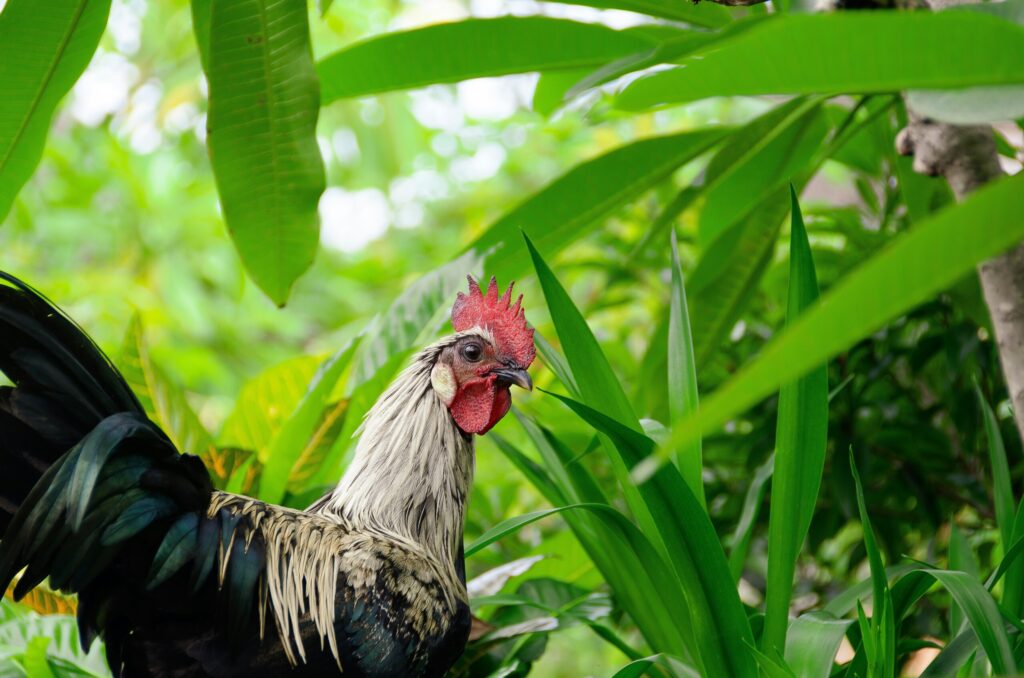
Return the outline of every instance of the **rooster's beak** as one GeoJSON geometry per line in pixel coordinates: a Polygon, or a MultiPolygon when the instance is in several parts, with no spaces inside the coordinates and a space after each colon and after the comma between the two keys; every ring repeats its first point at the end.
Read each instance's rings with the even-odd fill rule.
{"type": "Polygon", "coordinates": [[[532,391],[533,385],[531,378],[525,369],[515,368],[506,368],[493,371],[500,380],[509,384],[514,384],[528,391],[532,391]]]}

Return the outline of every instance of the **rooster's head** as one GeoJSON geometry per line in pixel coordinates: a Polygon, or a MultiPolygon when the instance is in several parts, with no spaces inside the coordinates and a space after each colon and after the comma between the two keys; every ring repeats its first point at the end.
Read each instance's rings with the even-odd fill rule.
{"type": "Polygon", "coordinates": [[[532,383],[527,371],[535,356],[533,330],[528,327],[521,304],[522,296],[512,305],[512,283],[504,295],[499,295],[497,281],[492,277],[486,293],[482,292],[477,282],[470,276],[468,294],[459,293],[452,310],[452,324],[457,333],[454,341],[439,356],[431,374],[433,388],[445,403],[459,428],[468,434],[485,434],[508,412],[511,405],[510,385],[515,384],[530,391],[532,383]]]}

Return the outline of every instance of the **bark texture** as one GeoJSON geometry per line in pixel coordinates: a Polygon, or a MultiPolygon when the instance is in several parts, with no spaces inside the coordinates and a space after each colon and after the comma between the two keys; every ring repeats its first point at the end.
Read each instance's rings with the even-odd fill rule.
{"type": "MultiPolygon", "coordinates": [[[[957,200],[962,201],[972,192],[988,182],[1000,178],[1004,173],[999,163],[993,130],[987,125],[962,126],[936,122],[920,116],[908,109],[908,126],[897,135],[896,144],[899,153],[914,156],[914,171],[933,176],[943,176],[949,184],[957,200]]],[[[978,274],[992,321],[1002,367],[1013,407],[1018,433],[1024,441],[1024,242],[1012,249],[979,265],[978,274]]]]}

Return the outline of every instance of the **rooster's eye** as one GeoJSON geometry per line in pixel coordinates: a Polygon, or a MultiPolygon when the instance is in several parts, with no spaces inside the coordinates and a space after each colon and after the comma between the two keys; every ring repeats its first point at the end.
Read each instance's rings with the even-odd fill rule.
{"type": "Polygon", "coordinates": [[[475,343],[468,343],[462,347],[462,356],[469,362],[476,362],[480,360],[482,356],[482,349],[480,345],[475,343]]]}

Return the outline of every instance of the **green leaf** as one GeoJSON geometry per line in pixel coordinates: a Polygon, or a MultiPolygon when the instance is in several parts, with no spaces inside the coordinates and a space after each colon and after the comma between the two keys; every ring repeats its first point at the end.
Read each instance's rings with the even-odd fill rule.
{"type": "Polygon", "coordinates": [[[931,119],[961,125],[979,124],[1009,120],[1024,117],[1024,86],[1018,85],[1005,86],[975,87],[958,90],[914,90],[907,93],[907,105],[917,113],[931,119]]]}
{"type": "Polygon", "coordinates": [[[189,404],[184,392],[172,382],[159,366],[153,362],[149,354],[140,317],[136,313],[131,320],[117,363],[121,372],[129,386],[145,409],[147,416],[159,425],[170,438],[179,451],[198,455],[206,459],[215,452],[212,439],[189,404]]]}
{"type": "MultiPolygon", "coordinates": [[[[668,338],[668,393],[669,409],[672,420],[680,420],[695,413],[698,408],[698,391],[694,353],[681,264],[679,259],[677,239],[674,230],[671,235],[672,274],[668,338]]],[[[684,445],[676,452],[675,462],[680,472],[702,507],[706,507],[702,474],[703,470],[701,440],[697,438],[684,445]]]]}
{"type": "Polygon", "coordinates": [[[51,0],[41,3],[30,0],[9,0],[0,14],[0,224],[4,221],[19,191],[32,174],[42,155],[50,123],[56,108],[88,65],[103,33],[110,8],[110,0],[51,0]]]}
{"type": "MultiPolygon", "coordinates": [[[[777,422],[775,464],[771,486],[765,628],[761,647],[784,654],[794,576],[797,562],[813,516],[825,461],[828,419],[828,380],[827,365],[821,364],[797,380],[784,385],[780,391],[777,422]]],[[[818,286],[814,264],[795,191],[791,189],[791,206],[790,276],[786,324],[791,327],[800,315],[818,299],[818,286]]]]}
{"type": "MultiPolygon", "coordinates": [[[[657,536],[663,541],[672,565],[689,601],[690,615],[697,639],[701,662],[706,675],[755,676],[757,669],[749,647],[754,643],[752,633],[729,570],[725,555],[710,519],[675,468],[670,465],[662,468],[645,483],[632,489],[640,495],[658,530],[657,536]]],[[[616,463],[631,469],[653,452],[655,445],[651,439],[583,404],[556,394],[549,394],[566,404],[580,417],[611,440],[620,458],[616,463]]]]}
{"type": "Polygon", "coordinates": [[[729,567],[734,580],[738,582],[742,575],[748,552],[751,538],[757,523],[757,517],[760,510],[769,481],[774,470],[774,456],[770,456],[766,461],[757,468],[748,487],[735,529],[728,542],[731,549],[729,555],[729,567]]]}
{"type": "Polygon", "coordinates": [[[756,290],[772,258],[785,216],[789,210],[786,188],[782,186],[766,199],[751,209],[734,228],[730,228],[713,242],[704,252],[688,281],[693,311],[693,337],[698,371],[705,366],[728,335],[756,290]]]}
{"type": "MultiPolygon", "coordinates": [[[[979,575],[979,567],[976,557],[963,533],[955,524],[951,522],[948,549],[948,569],[966,572],[976,579],[979,575]]],[[[949,627],[953,633],[959,632],[964,620],[961,610],[956,606],[951,606],[949,627]]]]}
{"type": "Polygon", "coordinates": [[[279,306],[286,302],[293,283],[312,263],[319,242],[318,200],[325,187],[324,169],[315,134],[320,102],[318,84],[311,54],[306,3],[263,0],[213,0],[210,19],[208,147],[225,220],[243,263],[256,284],[279,306]]]}
{"type": "Polygon", "coordinates": [[[465,557],[469,557],[508,535],[517,532],[524,527],[546,517],[566,511],[579,509],[597,512],[615,511],[611,507],[605,504],[589,503],[580,503],[549,509],[536,511],[507,519],[489,529],[465,548],[465,557]]]}
{"type": "Polygon", "coordinates": [[[693,132],[642,139],[620,147],[576,166],[503,216],[468,248],[480,252],[493,252],[484,266],[490,272],[496,271],[500,280],[521,274],[531,261],[520,233],[525,233],[544,256],[550,257],[600,223],[603,218],[663,180],[677,169],[705,152],[721,139],[726,130],[712,128],[693,132]]]}
{"type": "Polygon", "coordinates": [[[353,381],[355,386],[369,379],[395,354],[418,346],[417,340],[433,333],[446,319],[456,291],[464,289],[466,273],[480,277],[485,271],[504,281],[522,274],[530,266],[530,258],[522,236],[524,231],[546,256],[552,256],[597,226],[612,212],[666,178],[674,171],[706,151],[723,136],[724,130],[710,129],[676,135],[647,138],[619,147],[576,166],[507,213],[492,225],[458,257],[414,282],[377,320],[363,343],[353,381]],[[436,327],[430,325],[436,319],[436,327]]]}
{"type": "Polygon", "coordinates": [[[981,409],[984,428],[988,445],[990,466],[991,466],[995,513],[1004,551],[1008,550],[1013,542],[1013,531],[1015,515],[1015,502],[1011,485],[1010,471],[1005,448],[995,415],[981,391],[975,384],[975,390],[981,409]]]}
{"type": "Polygon", "coordinates": [[[893,606],[885,568],[875,537],[867,509],[863,488],[851,448],[849,458],[851,471],[854,481],[859,515],[863,531],[863,539],[870,567],[873,596],[873,608],[870,624],[866,623],[862,605],[858,600],[858,612],[867,658],[869,675],[885,678],[891,678],[894,672],[895,656],[895,624],[893,620],[893,606]]]}
{"type": "Polygon", "coordinates": [[[759,117],[733,134],[710,162],[706,172],[704,193],[705,205],[700,214],[699,229],[702,242],[710,243],[776,190],[795,180],[820,150],[830,127],[819,99],[806,100],[794,99],[759,117]]]}
{"type": "Polygon", "coordinates": [[[566,350],[566,356],[576,384],[584,401],[592,407],[612,417],[636,431],[642,430],[628,398],[591,330],[575,305],[533,244],[529,237],[524,235],[538,277],[561,344],[566,350]]]}
{"type": "Polygon", "coordinates": [[[824,612],[812,612],[790,620],[785,656],[787,663],[797,678],[828,678],[832,670],[834,659],[847,630],[854,621],[846,619],[838,619],[824,612]]]}
{"type": "Polygon", "coordinates": [[[338,351],[319,368],[308,389],[289,417],[282,425],[269,444],[259,487],[259,498],[269,503],[281,503],[293,468],[313,436],[320,417],[336,384],[347,367],[359,342],[358,338],[338,351]]]}
{"type": "Polygon", "coordinates": [[[731,20],[730,13],[725,7],[705,2],[698,4],[676,2],[675,0],[552,0],[556,2],[593,7],[601,9],[617,9],[684,22],[698,26],[711,27],[718,27],[728,24],[731,20]]]}
{"type": "Polygon", "coordinates": [[[1006,631],[1005,623],[995,600],[985,587],[966,573],[946,570],[927,569],[922,571],[934,577],[951,595],[969,621],[997,675],[1016,674],[1017,666],[1006,631]]]}
{"type": "MultiPolygon", "coordinates": [[[[666,460],[670,451],[683,440],[713,430],[781,385],[797,378],[870,333],[890,319],[934,295],[970,271],[978,263],[996,255],[1024,237],[1024,222],[1015,216],[1024,210],[1024,174],[991,183],[958,205],[949,208],[892,241],[861,266],[841,280],[793,325],[785,329],[751,362],[703,402],[699,413],[673,425],[673,434],[659,452],[659,459],[666,460]]],[[[654,459],[636,474],[641,478],[655,466],[654,459]]]]}
{"type": "Polygon", "coordinates": [[[659,678],[698,678],[700,674],[679,660],[669,655],[657,654],[634,660],[617,671],[611,678],[639,678],[643,676],[651,676],[659,678]]]}
{"type": "MultiPolygon", "coordinates": [[[[652,543],[631,523],[603,513],[567,512],[563,517],[599,571],[615,592],[620,604],[627,610],[650,645],[682,655],[695,653],[697,646],[689,619],[686,600],[672,572],[652,543]]],[[[573,453],[558,438],[517,412],[517,416],[527,434],[540,452],[546,467],[546,481],[536,486],[552,504],[561,505],[570,502],[608,503],[595,479],[582,464],[572,461],[573,453]]],[[[515,463],[522,455],[508,457],[515,463]]],[[[532,479],[537,476],[536,472],[525,474],[532,479]]],[[[498,446],[505,453],[505,446],[498,446]]]]}
{"type": "Polygon", "coordinates": [[[219,446],[254,450],[261,461],[266,461],[270,443],[286,419],[296,409],[323,359],[315,356],[299,356],[269,368],[243,384],[233,409],[225,421],[217,441],[219,446]]]}
{"type": "Polygon", "coordinates": [[[980,85],[1012,84],[1024,81],[1023,28],[999,18],[975,13],[879,12],[797,13],[761,20],[758,25],[687,59],[682,67],[657,72],[633,82],[615,100],[621,108],[636,110],[661,104],[691,101],[711,96],[827,93],[872,93],[910,89],[941,89],[980,85]],[[820,55],[833,53],[835,45],[842,45],[842,58],[822,59],[820,55]],[[951,52],[962,56],[956,60],[947,59],[951,52]]]}
{"type": "Polygon", "coordinates": [[[437,24],[405,31],[389,33],[354,44],[321,60],[318,65],[325,105],[339,99],[476,78],[538,71],[571,70],[600,65],[631,53],[653,46],[654,42],[635,31],[617,31],[600,25],[543,17],[509,17],[470,19],[458,22],[437,24]]]}

